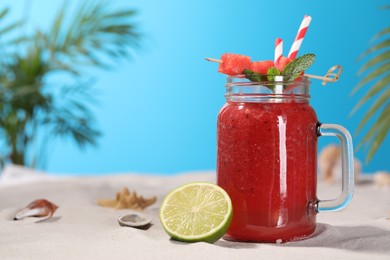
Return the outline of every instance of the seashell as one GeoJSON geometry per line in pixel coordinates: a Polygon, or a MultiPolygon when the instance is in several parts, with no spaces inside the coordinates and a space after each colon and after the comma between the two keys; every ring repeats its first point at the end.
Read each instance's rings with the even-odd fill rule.
{"type": "Polygon", "coordinates": [[[374,174],[374,178],[373,176],[374,182],[378,187],[387,188],[385,187],[390,187],[390,173],[389,173],[385,171],[379,171],[375,173],[374,174]]]}
{"type": "Polygon", "coordinates": [[[151,224],[152,220],[151,218],[143,214],[137,212],[133,212],[119,217],[118,218],[119,225],[124,226],[136,228],[143,228],[147,227],[151,224]]]}
{"type": "Polygon", "coordinates": [[[32,202],[26,206],[26,208],[17,213],[13,220],[20,220],[26,217],[47,217],[47,219],[51,217],[54,213],[58,207],[58,206],[47,200],[43,199],[39,199],[32,202]]]}

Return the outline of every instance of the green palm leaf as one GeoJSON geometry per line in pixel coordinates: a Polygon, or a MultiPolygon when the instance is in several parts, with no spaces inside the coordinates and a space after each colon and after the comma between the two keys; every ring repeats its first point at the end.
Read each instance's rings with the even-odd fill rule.
{"type": "Polygon", "coordinates": [[[9,12],[9,8],[7,7],[4,8],[4,9],[0,11],[0,19],[4,18],[8,13],[9,12]]]}
{"type": "Polygon", "coordinates": [[[373,53],[374,52],[388,47],[389,45],[390,47],[390,39],[386,39],[388,40],[385,40],[377,44],[370,48],[361,55],[360,58],[361,59],[368,55],[369,54],[373,53]]]}
{"type": "Polygon", "coordinates": [[[17,44],[22,43],[20,42],[26,41],[26,37],[22,36],[13,36],[13,32],[17,29],[24,24],[24,21],[19,21],[13,22],[5,26],[2,25],[2,23],[3,19],[7,17],[9,10],[8,8],[5,8],[0,11],[0,25],[1,23],[0,32],[0,41],[1,39],[2,43],[0,46],[0,53],[1,55],[0,60],[0,64],[4,64],[8,61],[7,59],[9,55],[10,54],[6,52],[7,47],[13,47],[17,44]],[[8,39],[9,37],[11,35],[12,39],[8,39]]]}
{"type": "MultiPolygon", "coordinates": [[[[367,133],[357,147],[359,149],[362,145],[366,144],[367,145],[372,142],[372,140],[375,135],[378,131],[378,129],[373,127],[367,132],[367,133]]],[[[377,125],[383,125],[390,116],[390,106],[389,103],[378,118],[376,122],[377,125]]]]}
{"type": "MultiPolygon", "coordinates": [[[[373,140],[371,148],[370,148],[366,158],[366,163],[368,163],[372,158],[386,137],[388,133],[390,126],[390,118],[388,115],[386,119],[383,123],[384,124],[378,124],[377,129],[378,127],[378,130],[376,134],[376,138],[373,140]]],[[[387,115],[390,113],[389,111],[386,111],[387,115]]]]}
{"type": "Polygon", "coordinates": [[[54,54],[61,44],[60,42],[61,30],[64,18],[66,13],[67,7],[65,0],[64,3],[62,7],[55,18],[54,22],[50,30],[50,32],[47,36],[48,38],[49,46],[51,49],[51,54],[54,55],[54,54]]]}
{"type": "Polygon", "coordinates": [[[123,10],[115,12],[108,14],[106,14],[102,16],[104,20],[106,20],[113,19],[114,21],[121,18],[126,18],[131,17],[137,14],[136,10],[123,10]]]}
{"type": "Polygon", "coordinates": [[[369,74],[365,76],[355,88],[353,93],[357,91],[359,89],[364,85],[374,80],[376,80],[381,76],[384,74],[386,74],[390,73],[390,61],[387,62],[387,63],[383,65],[378,67],[370,72],[369,74]]]}
{"type": "Polygon", "coordinates": [[[373,41],[381,37],[382,36],[387,34],[390,33],[390,27],[388,28],[386,28],[380,32],[376,35],[374,37],[372,41],[373,41]]]}
{"type": "Polygon", "coordinates": [[[375,100],[373,104],[364,116],[357,129],[357,133],[359,133],[361,130],[372,117],[375,113],[377,113],[380,108],[389,100],[390,100],[390,89],[388,89],[376,100],[375,100]]]}
{"type": "Polygon", "coordinates": [[[4,28],[0,29],[0,35],[6,34],[6,33],[10,32],[19,27],[23,24],[23,21],[20,21],[12,23],[4,28]]]}
{"type": "Polygon", "coordinates": [[[362,98],[354,108],[351,113],[352,114],[354,114],[362,105],[368,101],[375,95],[386,87],[390,84],[390,74],[389,74],[381,80],[378,80],[368,91],[362,98]]]}
{"type": "Polygon", "coordinates": [[[390,50],[387,51],[378,56],[376,56],[373,58],[368,62],[360,69],[358,73],[359,75],[363,73],[368,70],[368,69],[372,67],[388,60],[390,60],[390,50]]]}
{"type": "Polygon", "coordinates": [[[4,41],[4,45],[9,46],[14,46],[24,42],[28,40],[29,38],[25,36],[17,36],[17,37],[4,41]]]}
{"type": "MultiPolygon", "coordinates": [[[[368,152],[366,156],[366,164],[370,161],[377,151],[385,139],[390,129],[390,60],[390,39],[386,38],[376,44],[363,53],[360,58],[363,58],[370,54],[374,55],[370,60],[365,63],[359,71],[358,74],[367,73],[360,81],[358,85],[353,89],[352,94],[356,92],[364,86],[369,86],[365,94],[350,113],[353,114],[364,104],[368,102],[372,102],[372,105],[364,115],[357,128],[356,133],[359,134],[366,125],[371,124],[370,128],[365,134],[357,149],[359,149],[364,145],[368,147],[368,152]],[[372,120],[376,117],[376,120],[372,120]]],[[[389,26],[374,36],[374,40],[378,39],[383,36],[388,37],[390,30],[389,26]]]]}
{"type": "Polygon", "coordinates": [[[83,3],[75,14],[70,24],[66,26],[62,21],[62,17],[67,16],[66,8],[63,8],[57,15],[55,26],[53,26],[51,34],[46,36],[51,47],[49,48],[59,50],[64,55],[68,56],[73,66],[89,64],[106,68],[110,67],[101,56],[108,56],[115,60],[122,58],[129,58],[129,47],[139,47],[139,41],[140,35],[136,30],[136,26],[128,21],[137,13],[131,9],[127,10],[113,11],[108,10],[105,3],[87,1],[83,3]],[[54,38],[50,35],[55,35],[55,40],[54,38]],[[63,39],[61,42],[57,39],[63,39]]]}

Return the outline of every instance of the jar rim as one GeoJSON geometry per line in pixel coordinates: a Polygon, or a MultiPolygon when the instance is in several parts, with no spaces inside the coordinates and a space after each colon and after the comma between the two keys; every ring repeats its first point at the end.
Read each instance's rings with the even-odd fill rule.
{"type": "Polygon", "coordinates": [[[301,76],[294,80],[288,80],[280,81],[285,78],[282,76],[273,81],[261,81],[259,82],[251,81],[242,75],[238,75],[234,76],[228,76],[227,81],[225,85],[226,89],[225,97],[227,100],[236,101],[247,100],[255,102],[264,100],[264,98],[275,98],[279,101],[284,97],[288,99],[294,98],[295,99],[306,100],[310,99],[310,82],[309,78],[305,76],[301,76]]]}
{"type": "MultiPolygon", "coordinates": [[[[302,75],[297,78],[293,80],[285,80],[286,77],[289,77],[289,75],[285,75],[273,76],[275,80],[269,81],[271,80],[255,81],[251,81],[243,75],[228,75],[227,78],[226,85],[227,87],[232,86],[249,86],[268,85],[272,85],[277,84],[286,85],[294,83],[299,83],[303,85],[310,85],[311,82],[309,77],[302,75]]],[[[266,77],[271,76],[265,74],[262,76],[266,77]]]]}

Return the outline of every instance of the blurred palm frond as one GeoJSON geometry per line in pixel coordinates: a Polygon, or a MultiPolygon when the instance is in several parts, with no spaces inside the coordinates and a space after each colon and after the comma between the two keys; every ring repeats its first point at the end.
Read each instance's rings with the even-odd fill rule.
{"type": "Polygon", "coordinates": [[[364,86],[369,86],[365,94],[355,106],[351,113],[353,114],[365,104],[369,102],[372,102],[371,106],[364,115],[357,129],[357,134],[361,133],[364,127],[370,123],[372,123],[371,127],[364,136],[357,149],[364,145],[369,146],[368,152],[366,156],[366,164],[370,161],[387,136],[390,128],[390,54],[390,27],[383,30],[374,36],[374,41],[380,41],[370,48],[361,55],[360,59],[366,58],[368,56],[372,56],[362,67],[358,73],[359,75],[366,74],[352,92],[355,93],[364,86]]]}
{"type": "MultiPolygon", "coordinates": [[[[10,162],[29,166],[38,160],[30,147],[37,142],[38,132],[44,129],[52,137],[69,137],[77,143],[80,148],[96,144],[101,132],[96,129],[95,119],[91,110],[91,105],[95,95],[91,88],[93,81],[83,69],[89,67],[101,68],[105,69],[114,67],[118,60],[131,58],[132,51],[140,47],[141,36],[137,30],[136,24],[132,20],[136,14],[135,10],[128,8],[113,10],[108,2],[82,1],[72,11],[65,0],[63,6],[59,9],[48,31],[35,30],[31,35],[18,35],[18,29],[27,21],[18,21],[10,23],[4,23],[9,15],[9,8],[3,8],[0,12],[0,137],[6,145],[1,152],[0,163],[10,162]],[[66,74],[72,83],[49,80],[58,73],[66,74]]],[[[44,138],[42,145],[51,138],[44,138]]]]}

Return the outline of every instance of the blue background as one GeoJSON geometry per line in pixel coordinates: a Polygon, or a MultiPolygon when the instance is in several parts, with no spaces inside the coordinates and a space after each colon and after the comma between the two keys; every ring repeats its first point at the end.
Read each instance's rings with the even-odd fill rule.
{"type": "MultiPolygon", "coordinates": [[[[299,53],[314,53],[318,56],[315,64],[306,72],[322,76],[333,64],[343,65],[344,71],[339,82],[323,87],[319,81],[312,81],[311,102],[321,122],[342,124],[353,133],[368,106],[364,106],[356,115],[349,116],[351,110],[364,93],[364,89],[351,97],[351,91],[361,78],[356,75],[363,62],[356,59],[370,46],[369,40],[378,32],[389,25],[389,10],[379,10],[389,1],[341,1],[337,0],[325,1],[212,1],[208,0],[186,1],[175,0],[155,1],[133,1],[118,0],[106,2],[115,7],[135,7],[139,12],[135,20],[144,36],[142,51],[137,51],[132,62],[121,62],[115,71],[92,70],[92,75],[97,77],[96,94],[100,103],[94,109],[102,135],[98,147],[80,151],[70,139],[57,140],[49,146],[46,171],[71,174],[97,174],[127,172],[135,172],[168,174],[193,170],[215,170],[216,154],[216,117],[224,102],[224,75],[217,73],[217,64],[206,62],[205,57],[219,58],[222,53],[229,52],[249,55],[254,60],[273,59],[274,39],[280,36],[284,41],[284,53],[287,54],[304,15],[311,15],[313,19],[299,53]]],[[[26,1],[2,0],[1,5],[11,7],[14,19],[29,14],[29,28],[47,28],[63,1],[55,0],[33,0],[26,7],[26,1]]],[[[389,170],[389,136],[385,141],[369,165],[364,165],[364,173],[379,170],[389,170]]],[[[360,151],[355,155],[363,162],[365,153],[360,151]]],[[[354,140],[356,145],[363,135],[357,135],[354,140]]],[[[320,149],[330,141],[321,140],[320,149]]]]}

